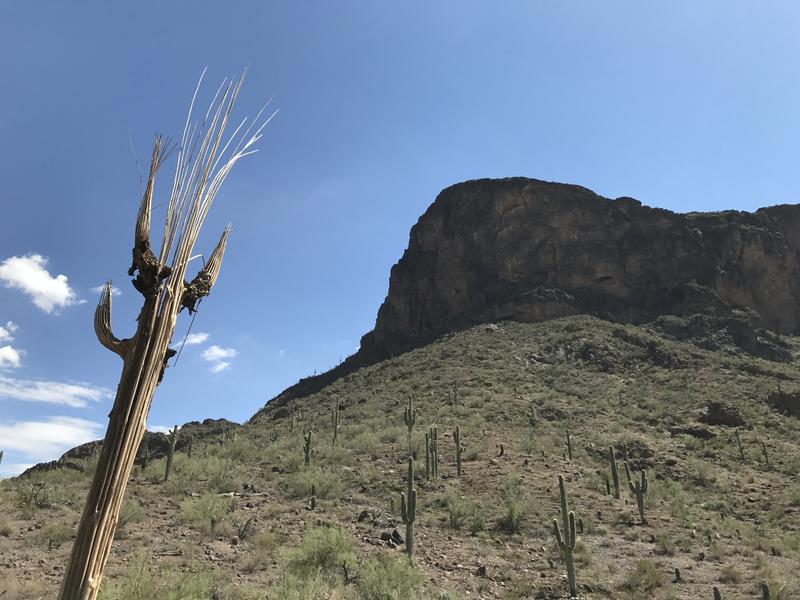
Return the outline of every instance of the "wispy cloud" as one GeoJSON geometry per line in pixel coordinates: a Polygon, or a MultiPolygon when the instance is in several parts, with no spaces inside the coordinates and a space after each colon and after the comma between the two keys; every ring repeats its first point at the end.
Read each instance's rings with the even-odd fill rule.
{"type": "Polygon", "coordinates": [[[4,282],[7,287],[21,290],[31,298],[36,306],[47,313],[51,313],[58,308],[69,306],[83,302],[70,287],[66,275],[60,274],[54,277],[50,275],[46,267],[48,260],[39,254],[31,254],[19,257],[13,256],[4,260],[0,265],[0,281],[4,282]]]}
{"type": "MultiPolygon", "coordinates": [[[[102,285],[90,288],[90,292],[101,294],[105,286],[102,285]]],[[[120,296],[122,293],[120,289],[113,285],[111,290],[112,296],[120,296]]]]}
{"type": "Polygon", "coordinates": [[[279,349],[277,352],[277,357],[278,359],[282,359],[286,354],[287,350],[285,349],[279,349]]]}
{"type": "Polygon", "coordinates": [[[76,383],[39,380],[29,380],[7,377],[0,374],[0,398],[5,398],[24,401],[64,405],[79,408],[86,407],[89,402],[95,402],[111,396],[111,391],[105,388],[84,383],[76,383]]]}
{"type": "Polygon", "coordinates": [[[192,333],[187,336],[185,342],[186,345],[196,345],[201,344],[207,341],[209,337],[209,333],[200,332],[196,333],[192,333]]]}
{"type": "Polygon", "coordinates": [[[19,452],[32,461],[50,460],[60,455],[65,451],[75,446],[98,438],[103,428],[101,424],[83,419],[63,416],[53,416],[34,421],[0,422],[0,438],[5,449],[19,452]]]}
{"type": "Polygon", "coordinates": [[[0,369],[15,369],[20,367],[22,351],[14,348],[9,345],[0,347],[0,369]]]}
{"type": "Polygon", "coordinates": [[[211,373],[218,373],[225,370],[230,367],[230,362],[228,359],[235,357],[238,353],[234,348],[225,348],[215,345],[213,345],[203,351],[201,356],[206,361],[212,363],[210,370],[211,373]]]}
{"type": "Polygon", "coordinates": [[[11,321],[7,321],[5,326],[0,326],[0,342],[9,342],[14,340],[13,334],[17,331],[18,327],[16,324],[11,321]]]}

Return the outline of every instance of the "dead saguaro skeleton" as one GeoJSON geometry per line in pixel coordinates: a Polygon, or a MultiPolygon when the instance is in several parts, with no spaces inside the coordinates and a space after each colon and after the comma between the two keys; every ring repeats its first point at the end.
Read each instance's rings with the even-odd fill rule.
{"type": "Polygon", "coordinates": [[[156,175],[171,152],[160,136],[156,137],[146,186],[139,208],[135,230],[132,266],[128,273],[134,277],[132,284],[144,297],[135,334],[128,339],[117,339],[111,329],[111,282],[104,286],[94,319],[94,328],[101,344],[122,358],[123,368],[95,475],[88,495],[60,592],[59,600],[92,600],[97,597],[114,536],[127,483],[145,428],[146,420],[155,390],[163,375],[178,314],[185,307],[192,313],[201,298],[209,294],[218,276],[230,229],[226,227],[209,259],[194,279],[187,283],[184,277],[194,246],[213,200],[234,164],[242,157],[255,152],[253,145],[261,136],[262,130],[275,113],[263,119],[264,108],[252,122],[242,121],[227,139],[224,135],[244,77],[237,80],[227,80],[220,86],[201,124],[193,123],[192,110],[200,85],[195,91],[176,154],[176,169],[168,201],[160,251],[157,257],[151,247],[150,222],[156,175]]]}

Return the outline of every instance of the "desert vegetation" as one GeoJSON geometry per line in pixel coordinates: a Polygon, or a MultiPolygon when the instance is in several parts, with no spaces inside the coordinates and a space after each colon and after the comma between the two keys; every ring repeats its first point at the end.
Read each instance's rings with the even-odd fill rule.
{"type": "MultiPolygon", "coordinates": [[[[800,555],[800,421],[776,409],[775,394],[790,398],[800,375],[794,363],[774,363],[741,354],[710,352],[639,327],[618,325],[588,317],[571,317],[540,324],[507,323],[470,329],[346,376],[314,395],[271,403],[240,428],[178,445],[165,481],[166,455],[134,470],[101,598],[464,598],[566,598],[572,586],[580,598],[714,598],[715,588],[722,598],[794,598],[800,593],[795,568],[800,555]],[[653,346],[674,358],[666,365],[651,360],[653,346]]],[[[82,469],[60,468],[0,482],[0,565],[5,573],[0,590],[13,598],[45,598],[55,594],[97,457],[77,461],[82,469]]]]}

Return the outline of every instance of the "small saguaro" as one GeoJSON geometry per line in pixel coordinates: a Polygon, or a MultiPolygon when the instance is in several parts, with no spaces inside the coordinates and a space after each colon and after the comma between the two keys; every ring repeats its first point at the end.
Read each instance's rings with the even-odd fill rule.
{"type": "Polygon", "coordinates": [[[408,430],[408,446],[409,454],[413,453],[413,446],[412,442],[413,430],[416,420],[416,410],[414,407],[413,396],[409,396],[407,407],[404,410],[404,422],[408,430]]]}
{"type": "Polygon", "coordinates": [[[414,535],[413,525],[416,517],[416,511],[417,491],[414,487],[414,462],[412,457],[408,457],[408,472],[407,493],[401,493],[401,517],[403,522],[406,526],[405,550],[410,561],[412,560],[414,535]]]}
{"type": "Polygon", "coordinates": [[[618,470],[617,466],[617,462],[613,445],[609,447],[609,457],[611,472],[611,479],[613,483],[613,487],[615,499],[620,499],[620,491],[618,470]]]}
{"type": "MultiPolygon", "coordinates": [[[[645,470],[642,470],[640,476],[640,480],[634,481],[629,479],[628,483],[630,491],[635,498],[642,523],[646,523],[645,512],[645,507],[644,502],[645,496],[648,490],[648,479],[645,470]]],[[[629,472],[629,467],[625,470],[629,472]]]]}
{"type": "Polygon", "coordinates": [[[304,448],[303,446],[304,454],[304,464],[306,467],[310,466],[311,453],[312,449],[312,431],[310,430],[303,435],[304,439],[304,448]]]}
{"type": "Polygon", "coordinates": [[[577,598],[577,590],[574,563],[574,552],[576,540],[576,524],[574,512],[569,511],[563,475],[558,476],[559,484],[561,516],[563,532],[560,530],[558,519],[553,519],[553,529],[557,544],[563,555],[567,572],[567,576],[570,594],[570,598],[577,598]]]}
{"type": "Polygon", "coordinates": [[[460,430],[460,426],[456,425],[453,436],[454,436],[455,452],[456,458],[457,474],[460,478],[462,474],[462,466],[461,457],[462,451],[460,430]]]}
{"type": "Polygon", "coordinates": [[[338,396],[337,396],[331,410],[331,421],[333,433],[332,442],[332,447],[336,447],[338,436],[338,432],[341,421],[341,417],[340,402],[338,396]]]}
{"type": "Polygon", "coordinates": [[[169,445],[165,468],[164,481],[166,482],[169,477],[174,457],[175,449],[179,434],[179,430],[176,424],[173,429],[169,431],[168,435],[169,445]]]}

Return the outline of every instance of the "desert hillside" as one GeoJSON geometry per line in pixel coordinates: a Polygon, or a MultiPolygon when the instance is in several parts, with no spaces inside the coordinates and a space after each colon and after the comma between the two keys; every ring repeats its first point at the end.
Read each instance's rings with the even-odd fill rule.
{"type": "MultiPolygon", "coordinates": [[[[772,362],[725,343],[726,331],[708,332],[707,338],[678,340],[665,325],[617,324],[587,316],[570,316],[541,323],[496,322],[464,329],[409,352],[357,370],[312,394],[272,403],[241,428],[198,429],[178,446],[169,480],[164,482],[165,458],[154,458],[134,471],[101,597],[109,599],[422,598],[563,598],[568,594],[564,563],[554,538],[552,520],[560,517],[558,475],[563,474],[570,508],[576,515],[575,567],[580,598],[713,598],[716,585],[723,599],[760,598],[765,583],[772,598],[799,598],[800,530],[800,367],[796,360],[772,362]],[[412,397],[416,414],[410,442],[417,494],[413,567],[405,559],[399,494],[405,491],[409,440],[403,412],[412,397]],[[438,427],[439,477],[426,477],[425,432],[438,427]],[[622,468],[625,455],[635,482],[645,469],[644,524],[622,468]],[[620,499],[607,492],[610,445],[619,459],[620,499]],[[463,474],[458,477],[453,432],[459,426],[463,474]],[[309,466],[304,465],[304,432],[312,431],[309,466]],[[338,399],[340,422],[334,447],[332,420],[338,399]]],[[[60,468],[0,482],[0,599],[54,598],[96,456],[69,458],[79,468],[60,468]]],[[[800,339],[784,336],[774,341],[791,354],[800,348],[800,339]]]]}

